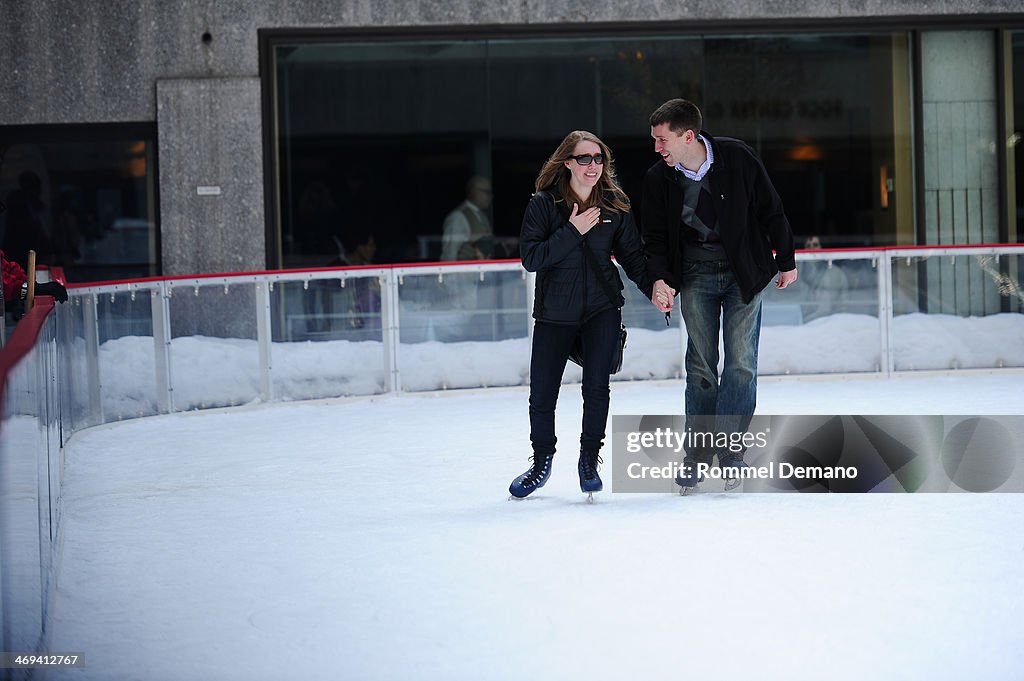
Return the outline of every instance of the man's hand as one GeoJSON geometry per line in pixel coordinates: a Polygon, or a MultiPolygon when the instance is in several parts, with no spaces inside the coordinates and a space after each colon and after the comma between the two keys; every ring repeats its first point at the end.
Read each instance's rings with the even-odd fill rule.
{"type": "Polygon", "coordinates": [[[653,286],[651,301],[660,312],[670,312],[673,306],[673,299],[677,292],[662,279],[658,279],[653,286]]]}
{"type": "Polygon", "coordinates": [[[794,269],[780,273],[776,281],[776,289],[783,289],[793,283],[797,280],[797,270],[795,267],[794,269]]]}

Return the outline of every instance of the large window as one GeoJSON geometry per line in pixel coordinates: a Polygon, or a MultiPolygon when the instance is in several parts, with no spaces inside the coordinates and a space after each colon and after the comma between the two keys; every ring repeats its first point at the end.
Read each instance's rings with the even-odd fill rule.
{"type": "Polygon", "coordinates": [[[7,205],[0,217],[0,242],[8,258],[26,264],[28,250],[35,250],[38,263],[62,267],[69,281],[82,282],[159,275],[154,179],[154,126],[146,124],[118,125],[0,127],[0,199],[7,205]]]}
{"type": "Polygon", "coordinates": [[[825,246],[882,245],[914,242],[910,85],[905,33],[885,34],[572,38],[306,43],[277,42],[271,47],[276,172],[276,252],[269,259],[289,268],[343,263],[372,234],[374,263],[439,259],[446,221],[474,186],[472,177],[486,178],[494,192],[478,203],[495,234],[491,255],[516,254],[516,238],[537,171],[565,134],[574,129],[591,129],[613,147],[618,175],[638,210],[642,176],[656,159],[647,121],[651,110],[670,97],[687,97],[702,105],[709,133],[743,138],[761,154],[783,198],[799,240],[816,234],[825,246]]]}

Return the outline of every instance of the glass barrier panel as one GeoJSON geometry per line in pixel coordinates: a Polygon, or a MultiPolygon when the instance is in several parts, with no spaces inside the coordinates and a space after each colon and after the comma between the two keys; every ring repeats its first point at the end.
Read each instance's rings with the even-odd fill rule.
{"type": "Polygon", "coordinates": [[[1024,367],[1024,281],[1021,274],[1024,256],[1013,254],[945,254],[945,255],[893,257],[892,266],[893,294],[893,337],[894,369],[907,371],[1015,367],[1024,367]]]}
{"type": "Polygon", "coordinates": [[[275,399],[295,400],[383,393],[386,389],[387,368],[383,338],[380,277],[374,276],[275,282],[271,295],[272,357],[272,386],[275,399]]]}
{"type": "Polygon", "coordinates": [[[3,634],[0,646],[7,650],[33,651],[42,628],[43,582],[40,542],[40,505],[37,461],[46,457],[46,429],[38,415],[6,413],[0,431],[0,577],[0,630],[3,634]]]}
{"type": "Polygon", "coordinates": [[[59,315],[58,334],[59,361],[61,365],[59,386],[62,409],[63,428],[65,441],[75,431],[103,423],[102,415],[99,409],[99,399],[98,385],[94,394],[89,382],[90,361],[98,368],[98,358],[89,356],[85,330],[86,306],[95,306],[95,297],[91,294],[76,293],[72,290],[67,304],[55,308],[55,314],[59,315]]]}
{"type": "Polygon", "coordinates": [[[404,273],[399,276],[399,310],[400,340],[398,362],[403,390],[416,391],[455,388],[521,385],[527,381],[529,362],[529,336],[530,312],[527,308],[526,285],[521,268],[516,266],[508,271],[479,271],[416,273],[404,273]]]}
{"type": "Polygon", "coordinates": [[[758,368],[759,375],[813,374],[878,372],[882,369],[881,344],[881,328],[879,320],[879,271],[877,258],[799,259],[797,263],[798,277],[796,282],[782,290],[775,288],[776,275],[764,290],[758,368]]]}
{"type": "Polygon", "coordinates": [[[255,283],[197,283],[171,281],[169,305],[171,338],[170,353],[170,372],[175,411],[241,405],[260,399],[260,378],[255,283]]]}
{"type": "Polygon", "coordinates": [[[129,291],[103,292],[96,295],[96,319],[99,347],[99,372],[102,413],[106,422],[154,415],[160,413],[157,394],[156,348],[154,342],[153,317],[153,297],[159,293],[155,288],[129,291]]]}
{"type": "MultiPolygon", "coordinates": [[[[622,369],[611,377],[613,381],[655,379],[674,379],[682,377],[682,339],[678,309],[678,297],[668,325],[663,312],[659,312],[650,301],[626,275],[622,268],[616,263],[623,286],[622,294],[626,301],[622,311],[622,323],[627,327],[627,343],[623,355],[622,369]]],[[[562,382],[581,382],[582,371],[570,362],[562,382]]]]}
{"type": "Polygon", "coordinates": [[[49,373],[53,368],[45,358],[52,342],[52,319],[48,339],[45,330],[36,346],[8,375],[4,401],[3,422],[0,426],[0,606],[0,647],[9,651],[35,651],[42,628],[46,578],[50,561],[51,504],[50,447],[59,453],[59,444],[50,441],[51,431],[49,424],[55,417],[48,397],[49,373]]]}

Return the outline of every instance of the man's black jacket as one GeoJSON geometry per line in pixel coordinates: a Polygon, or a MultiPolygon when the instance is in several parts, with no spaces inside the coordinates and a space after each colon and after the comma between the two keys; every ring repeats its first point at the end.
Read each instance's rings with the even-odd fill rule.
{"type": "MultiPolygon", "coordinates": [[[[794,239],[780,199],[772,184],[762,163],[753,150],[742,141],[724,137],[715,139],[705,132],[700,132],[711,145],[714,159],[708,177],[717,217],[718,232],[745,302],[750,302],[770,281],[777,272],[795,269],[794,239]]],[[[643,187],[642,225],[648,262],[648,273],[652,282],[662,278],[678,292],[681,288],[681,250],[682,246],[681,219],[684,191],[677,177],[680,172],[659,160],[646,172],[643,187]]]]}

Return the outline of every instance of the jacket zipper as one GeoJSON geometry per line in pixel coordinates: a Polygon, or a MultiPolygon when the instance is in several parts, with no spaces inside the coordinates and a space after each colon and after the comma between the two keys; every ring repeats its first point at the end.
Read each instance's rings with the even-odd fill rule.
{"type": "MultiPolygon", "coordinates": [[[[590,268],[587,260],[586,253],[581,250],[581,255],[583,258],[583,272],[581,309],[580,318],[580,326],[582,326],[585,320],[585,315],[587,303],[587,276],[590,268]]],[[[586,234],[584,237],[580,248],[585,249],[589,247],[586,234]]]]}

